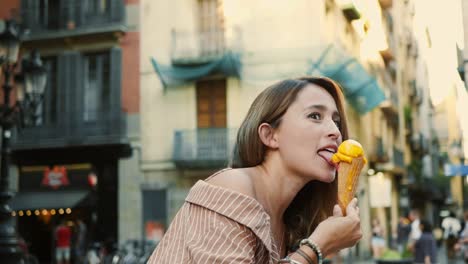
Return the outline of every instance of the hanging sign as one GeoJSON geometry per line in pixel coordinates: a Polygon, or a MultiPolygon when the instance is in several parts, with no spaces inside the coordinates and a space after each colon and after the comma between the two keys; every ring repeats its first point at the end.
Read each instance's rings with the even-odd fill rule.
{"type": "Polygon", "coordinates": [[[45,169],[43,178],[41,184],[41,185],[50,187],[54,189],[56,189],[62,186],[64,186],[69,185],[69,181],[67,175],[67,171],[65,167],[63,166],[54,166],[52,169],[48,168],[45,169]]]}

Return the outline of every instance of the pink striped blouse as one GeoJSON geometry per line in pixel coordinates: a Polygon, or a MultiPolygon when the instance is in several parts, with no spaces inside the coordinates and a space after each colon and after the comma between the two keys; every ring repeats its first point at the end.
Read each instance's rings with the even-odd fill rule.
{"type": "Polygon", "coordinates": [[[253,198],[235,191],[212,185],[204,181],[198,181],[191,189],[182,207],[173,220],[167,232],[153,253],[148,264],[201,263],[276,263],[279,258],[278,250],[271,231],[270,218],[261,205],[253,198]]]}

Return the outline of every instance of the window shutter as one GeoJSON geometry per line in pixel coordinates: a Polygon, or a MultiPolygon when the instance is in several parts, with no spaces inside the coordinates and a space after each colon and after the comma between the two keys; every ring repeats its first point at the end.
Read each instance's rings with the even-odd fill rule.
{"type": "MultiPolygon", "coordinates": [[[[110,70],[109,72],[110,76],[109,81],[110,79],[110,89],[111,93],[110,110],[112,114],[111,119],[116,121],[119,120],[121,113],[121,87],[122,65],[122,53],[120,47],[115,47],[110,50],[110,70]]],[[[114,129],[121,129],[121,127],[117,127],[114,129]]],[[[135,89],[139,89],[139,87],[135,87],[135,89]]],[[[111,122],[115,124],[119,122],[111,122]]]]}
{"type": "Polygon", "coordinates": [[[39,7],[39,1],[29,0],[22,0],[21,3],[21,18],[23,22],[26,29],[32,30],[34,29],[34,25],[37,25],[37,18],[36,14],[39,7]]]}
{"type": "Polygon", "coordinates": [[[110,12],[111,21],[116,22],[122,22],[124,21],[125,7],[123,0],[109,0],[110,12]]]}
{"type": "Polygon", "coordinates": [[[76,130],[79,119],[76,118],[81,115],[78,111],[81,110],[77,107],[81,103],[80,92],[82,85],[81,53],[68,51],[58,57],[57,67],[58,81],[58,98],[59,96],[58,104],[58,108],[61,113],[59,116],[59,122],[63,124],[63,128],[67,131],[66,135],[73,133],[80,133],[76,130]]]}

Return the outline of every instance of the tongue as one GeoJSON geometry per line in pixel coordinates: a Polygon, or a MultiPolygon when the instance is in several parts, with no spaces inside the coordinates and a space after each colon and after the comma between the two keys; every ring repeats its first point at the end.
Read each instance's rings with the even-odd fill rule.
{"type": "Polygon", "coordinates": [[[324,150],[317,152],[329,162],[331,162],[331,159],[333,155],[334,154],[330,152],[325,150],[324,150]]]}

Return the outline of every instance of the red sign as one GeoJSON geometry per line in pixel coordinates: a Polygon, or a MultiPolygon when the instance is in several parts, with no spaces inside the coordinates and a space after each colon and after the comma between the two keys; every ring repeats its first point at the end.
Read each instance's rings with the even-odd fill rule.
{"type": "Polygon", "coordinates": [[[41,184],[42,185],[48,186],[54,189],[56,189],[62,186],[70,185],[69,184],[69,180],[68,180],[66,168],[63,166],[54,166],[52,169],[48,168],[44,171],[44,175],[41,184]]]}

